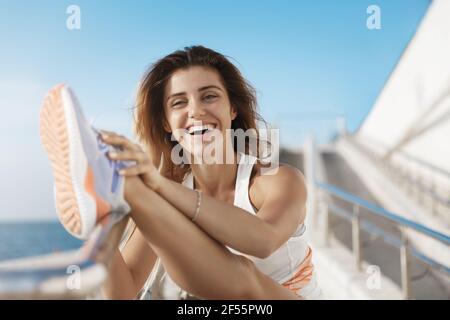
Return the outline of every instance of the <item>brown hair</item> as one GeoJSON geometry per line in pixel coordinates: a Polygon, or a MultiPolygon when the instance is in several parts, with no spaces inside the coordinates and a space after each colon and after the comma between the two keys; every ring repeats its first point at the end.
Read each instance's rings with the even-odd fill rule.
{"type": "Polygon", "coordinates": [[[254,129],[258,135],[257,121],[262,119],[256,111],[257,104],[255,90],[244,78],[239,71],[224,55],[203,46],[192,46],[174,52],[164,57],[153,64],[145,74],[140,84],[137,95],[135,119],[135,129],[138,139],[147,149],[155,166],[160,169],[161,174],[173,180],[181,181],[185,173],[189,171],[189,166],[175,165],[171,160],[171,149],[178,143],[171,140],[171,134],[164,130],[165,115],[164,106],[164,92],[167,82],[175,71],[193,66],[202,66],[212,68],[218,72],[226,89],[232,106],[237,113],[237,117],[232,121],[231,129],[254,129]]]}

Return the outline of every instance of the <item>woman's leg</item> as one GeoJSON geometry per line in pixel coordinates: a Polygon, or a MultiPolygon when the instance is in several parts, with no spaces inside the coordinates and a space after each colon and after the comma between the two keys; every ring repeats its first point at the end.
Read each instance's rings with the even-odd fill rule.
{"type": "Polygon", "coordinates": [[[259,271],[250,260],[242,256],[233,254],[224,246],[212,238],[164,199],[143,184],[139,177],[131,177],[126,179],[125,190],[125,197],[132,209],[131,216],[152,248],[159,257],[170,276],[180,287],[192,294],[205,299],[297,299],[296,295],[259,271]]]}

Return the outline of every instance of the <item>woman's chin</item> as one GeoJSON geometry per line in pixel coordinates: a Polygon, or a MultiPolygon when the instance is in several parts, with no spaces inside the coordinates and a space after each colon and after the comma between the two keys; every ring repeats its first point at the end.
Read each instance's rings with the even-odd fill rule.
{"type": "Polygon", "coordinates": [[[203,142],[203,143],[192,146],[187,147],[183,147],[184,151],[189,158],[192,159],[191,161],[196,164],[224,164],[224,153],[220,146],[217,150],[217,146],[215,146],[210,142],[203,142]]]}
{"type": "Polygon", "coordinates": [[[205,141],[201,141],[201,142],[185,145],[182,144],[182,146],[185,152],[186,152],[192,156],[196,157],[200,157],[204,155],[205,154],[215,153],[215,149],[216,147],[211,142],[205,141]]]}

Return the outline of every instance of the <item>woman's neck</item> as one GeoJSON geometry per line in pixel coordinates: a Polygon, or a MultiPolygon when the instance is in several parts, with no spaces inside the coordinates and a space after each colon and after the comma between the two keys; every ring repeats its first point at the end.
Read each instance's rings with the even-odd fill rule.
{"type": "Polygon", "coordinates": [[[195,188],[202,190],[206,194],[212,196],[222,195],[230,191],[234,191],[237,172],[238,165],[237,164],[238,159],[237,154],[234,154],[234,161],[230,164],[191,164],[191,168],[194,179],[195,188]]]}

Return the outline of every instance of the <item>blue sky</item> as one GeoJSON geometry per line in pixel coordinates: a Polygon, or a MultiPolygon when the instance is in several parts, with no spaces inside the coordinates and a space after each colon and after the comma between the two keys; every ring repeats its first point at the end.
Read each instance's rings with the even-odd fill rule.
{"type": "Polygon", "coordinates": [[[291,146],[299,146],[305,134],[313,129],[323,141],[335,128],[335,116],[345,115],[351,132],[359,126],[369,111],[388,77],[415,31],[429,4],[429,0],[277,1],[176,1],[104,1],[100,0],[78,1],[7,1],[0,0],[0,106],[2,113],[0,124],[0,142],[8,151],[0,162],[0,177],[7,182],[0,190],[4,204],[0,212],[0,217],[24,218],[54,217],[51,189],[52,185],[50,167],[40,145],[38,133],[38,117],[40,105],[46,90],[60,82],[68,83],[74,88],[89,118],[94,118],[97,126],[131,135],[130,111],[137,82],[148,65],[160,57],[187,45],[202,44],[230,56],[258,92],[260,111],[265,119],[279,127],[282,143],[291,146]],[[81,8],[81,30],[70,31],[66,27],[66,8],[73,3],[81,8]],[[381,30],[368,30],[366,26],[367,8],[372,3],[381,8],[381,30]]]}

